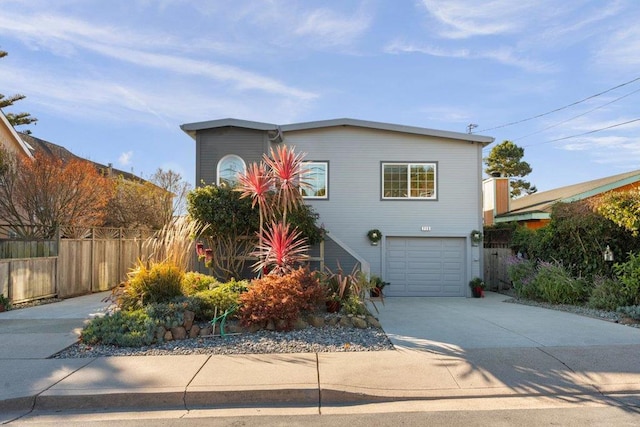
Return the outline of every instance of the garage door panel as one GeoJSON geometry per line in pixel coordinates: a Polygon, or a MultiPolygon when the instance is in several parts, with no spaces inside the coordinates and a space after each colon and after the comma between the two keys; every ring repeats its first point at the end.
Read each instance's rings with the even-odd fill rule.
{"type": "Polygon", "coordinates": [[[386,241],[386,276],[391,285],[387,290],[389,296],[464,296],[465,284],[465,239],[459,238],[397,238],[389,237],[386,241]]]}

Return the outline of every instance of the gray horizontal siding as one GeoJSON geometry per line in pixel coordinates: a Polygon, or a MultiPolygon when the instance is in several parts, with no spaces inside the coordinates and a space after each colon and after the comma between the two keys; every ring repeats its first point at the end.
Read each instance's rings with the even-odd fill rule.
{"type": "Polygon", "coordinates": [[[235,128],[225,127],[227,128],[220,128],[198,131],[196,141],[197,158],[196,171],[196,184],[199,185],[203,181],[207,184],[215,183],[216,179],[216,168],[220,159],[227,155],[232,154],[237,155],[243,159],[247,165],[254,162],[259,162],[268,146],[268,140],[265,132],[256,130],[235,128]]]}
{"type": "Polygon", "coordinates": [[[346,244],[370,262],[372,274],[382,274],[383,245],[371,246],[365,235],[369,229],[379,228],[385,236],[402,236],[465,237],[480,226],[480,150],[477,143],[447,139],[346,127],[338,127],[311,131],[289,132],[285,134],[285,143],[296,148],[296,152],[305,152],[307,160],[326,159],[330,165],[329,200],[307,200],[320,215],[319,222],[346,244]],[[438,201],[399,200],[381,200],[381,161],[414,162],[438,162],[438,201]],[[422,226],[431,226],[431,231],[427,233],[421,231],[422,226]]]}

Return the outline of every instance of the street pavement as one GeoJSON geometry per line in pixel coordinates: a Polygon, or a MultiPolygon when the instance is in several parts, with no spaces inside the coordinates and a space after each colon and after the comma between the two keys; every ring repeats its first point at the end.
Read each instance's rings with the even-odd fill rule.
{"type": "Polygon", "coordinates": [[[387,298],[377,314],[384,329],[396,347],[393,351],[254,355],[189,355],[52,359],[48,358],[76,341],[85,320],[104,312],[107,304],[101,301],[107,294],[103,293],[69,299],[58,303],[0,313],[0,422],[68,411],[106,412],[133,410],[194,416],[212,412],[229,416],[244,414],[341,414],[389,412],[582,408],[614,407],[640,415],[640,329],[568,313],[502,302],[508,297],[490,292],[482,299],[450,298],[387,298]]]}

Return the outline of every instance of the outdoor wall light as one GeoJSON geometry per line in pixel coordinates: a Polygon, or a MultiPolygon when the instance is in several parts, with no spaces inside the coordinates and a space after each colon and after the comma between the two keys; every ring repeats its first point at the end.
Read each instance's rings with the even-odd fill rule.
{"type": "Polygon", "coordinates": [[[605,250],[603,253],[604,261],[609,262],[613,262],[614,260],[614,255],[609,245],[607,245],[605,250]]]}

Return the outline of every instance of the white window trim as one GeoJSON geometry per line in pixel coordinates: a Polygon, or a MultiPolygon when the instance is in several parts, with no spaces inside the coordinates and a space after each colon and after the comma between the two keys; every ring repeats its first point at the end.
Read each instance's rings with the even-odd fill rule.
{"type": "Polygon", "coordinates": [[[242,172],[246,172],[246,170],[247,170],[245,161],[239,156],[234,154],[228,154],[221,158],[218,162],[216,168],[216,184],[220,186],[220,172],[221,166],[225,160],[227,160],[231,158],[240,160],[242,164],[243,170],[242,172]]]}
{"type": "Polygon", "coordinates": [[[324,181],[325,195],[323,196],[303,196],[303,199],[318,200],[325,200],[329,198],[329,161],[303,161],[303,167],[305,168],[309,165],[324,165],[325,169],[325,183],[324,181]]]}
{"type": "Polygon", "coordinates": [[[437,162],[381,162],[381,195],[382,200],[437,200],[438,192],[438,166],[437,162]],[[434,195],[427,197],[415,197],[411,196],[411,190],[410,186],[411,182],[411,166],[428,166],[433,167],[434,173],[434,195]],[[407,166],[407,183],[408,185],[406,197],[391,197],[385,196],[385,187],[384,168],[389,165],[407,166]]]}

